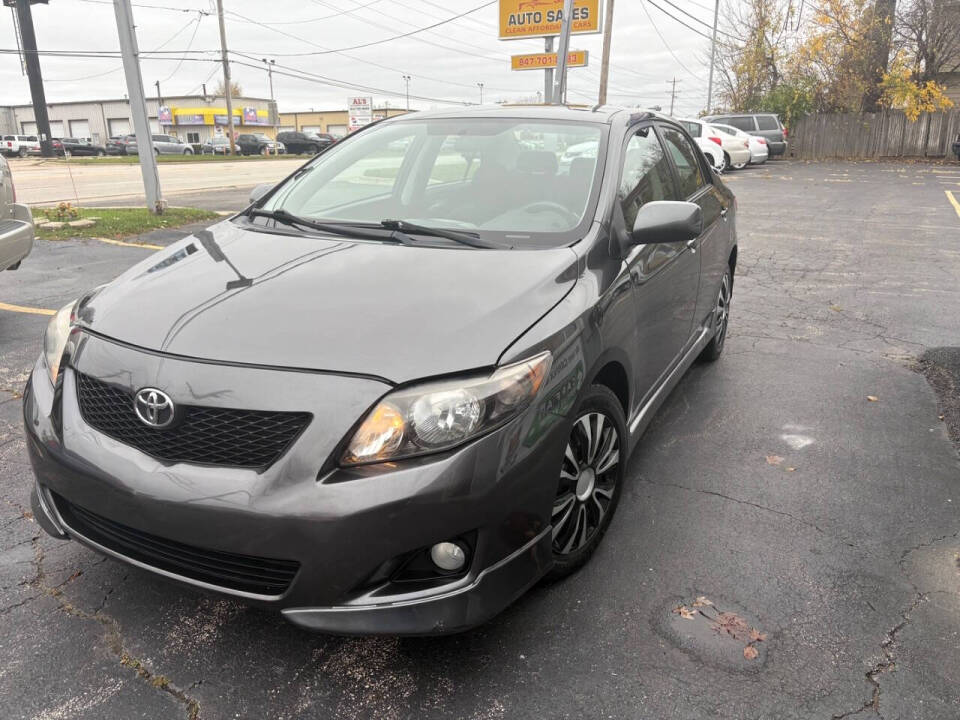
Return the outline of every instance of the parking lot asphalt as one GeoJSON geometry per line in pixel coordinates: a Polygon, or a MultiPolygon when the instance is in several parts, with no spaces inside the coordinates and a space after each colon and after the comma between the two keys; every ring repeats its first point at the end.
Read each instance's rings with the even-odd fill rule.
{"type": "MultiPolygon", "coordinates": [[[[927,347],[960,345],[960,214],[949,198],[960,198],[960,167],[874,163],[813,164],[779,161],[728,176],[738,199],[739,256],[730,331],[722,360],[692,368],[660,411],[631,460],[619,511],[593,561],[566,581],[534,589],[491,623],[463,635],[437,638],[341,638],[303,633],[268,612],[174,585],[43,534],[29,516],[28,493],[33,481],[22,440],[19,394],[38,350],[45,315],[0,309],[0,702],[2,718],[690,718],[817,718],[954,719],[960,716],[960,459],[941,419],[936,394],[914,364],[927,347]],[[696,601],[745,620],[762,638],[757,659],[744,657],[731,625],[710,628],[675,611],[696,601]]],[[[88,242],[39,242],[20,270],[0,274],[0,302],[39,311],[54,309],[145,256],[147,249],[88,242]]],[[[183,232],[163,230],[147,240],[164,245],[183,232]]],[[[216,210],[216,192],[193,201],[216,210]]]]}

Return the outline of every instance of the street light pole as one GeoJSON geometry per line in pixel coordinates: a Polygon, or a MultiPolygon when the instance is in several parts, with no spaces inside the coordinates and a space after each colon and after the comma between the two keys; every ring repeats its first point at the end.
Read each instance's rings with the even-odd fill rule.
{"type": "Polygon", "coordinates": [[[482,82],[478,82],[477,85],[479,89],[480,93],[480,103],[482,106],[483,102],[483,95],[484,83],[482,82]]]}
{"type": "Polygon", "coordinates": [[[232,90],[225,30],[223,4],[222,0],[216,0],[221,48],[221,56],[223,67],[225,103],[226,105],[230,151],[231,155],[236,154],[236,147],[234,133],[234,120],[232,110],[232,90]]]}
{"type": "Polygon", "coordinates": [[[712,112],[712,96],[715,58],[719,8],[719,0],[715,0],[715,11],[711,47],[707,102],[706,110],[708,114],[712,112]]]}
{"type": "Polygon", "coordinates": [[[409,112],[410,110],[410,97],[409,93],[410,89],[410,84],[411,76],[404,74],[402,77],[405,82],[406,88],[406,111],[409,112]]]}

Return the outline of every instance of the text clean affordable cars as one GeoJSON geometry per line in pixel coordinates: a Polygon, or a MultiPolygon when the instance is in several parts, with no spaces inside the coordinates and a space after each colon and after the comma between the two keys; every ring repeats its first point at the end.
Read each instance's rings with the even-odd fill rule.
{"type": "Polygon", "coordinates": [[[34,236],[34,226],[29,206],[16,203],[16,194],[11,170],[6,160],[0,155],[0,271],[17,269],[24,258],[28,256],[32,248],[34,236]]]}
{"type": "Polygon", "coordinates": [[[622,493],[627,459],[660,404],[696,357],[716,360],[724,347],[736,261],[735,201],[679,124],[655,114],[605,108],[594,112],[555,107],[495,107],[406,115],[369,126],[338,143],[271,189],[259,188],[248,210],[172,245],[59,311],[51,320],[24,399],[28,446],[37,481],[32,502],[46,531],[173,579],[273,607],[299,626],[333,632],[430,634],[459,631],[492,617],[545,575],[561,577],[584,563],[601,541],[622,493]],[[561,172],[564,149],[595,142],[597,154],[577,157],[561,172]]]}
{"type": "MultiPolygon", "coordinates": [[[[760,136],[752,135],[732,126],[716,123],[711,123],[711,127],[726,135],[734,137],[747,142],[750,153],[749,164],[763,164],[769,158],[769,149],[766,139],[760,136]]],[[[734,165],[734,169],[741,169],[745,164],[734,165]]]]}

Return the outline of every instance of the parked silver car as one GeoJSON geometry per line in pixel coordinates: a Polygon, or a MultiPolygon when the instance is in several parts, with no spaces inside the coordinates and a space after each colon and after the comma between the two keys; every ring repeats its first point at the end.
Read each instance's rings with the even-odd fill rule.
{"type": "MultiPolygon", "coordinates": [[[[187,144],[182,140],[174,136],[162,134],[155,134],[151,135],[154,152],[158,154],[192,155],[193,151],[192,146],[187,144]]],[[[126,146],[127,154],[138,154],[138,148],[136,144],[126,146]]]]}
{"type": "Polygon", "coordinates": [[[31,212],[27,205],[15,203],[16,195],[11,171],[6,160],[0,155],[0,270],[17,269],[22,261],[31,252],[34,236],[34,227],[31,212]]]}
{"type": "Polygon", "coordinates": [[[787,137],[788,133],[777,115],[770,113],[747,113],[745,114],[730,114],[709,116],[703,117],[704,121],[729,125],[753,135],[762,137],[767,141],[769,158],[786,155],[788,146],[787,137]]]}

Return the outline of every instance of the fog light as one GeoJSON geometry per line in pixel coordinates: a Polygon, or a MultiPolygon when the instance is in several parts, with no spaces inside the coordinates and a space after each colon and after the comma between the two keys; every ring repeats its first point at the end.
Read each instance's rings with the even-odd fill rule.
{"type": "Polygon", "coordinates": [[[448,542],[442,542],[434,545],[430,551],[430,557],[434,564],[441,569],[447,571],[456,571],[462,569],[466,560],[466,555],[462,547],[456,543],[448,542]]]}

